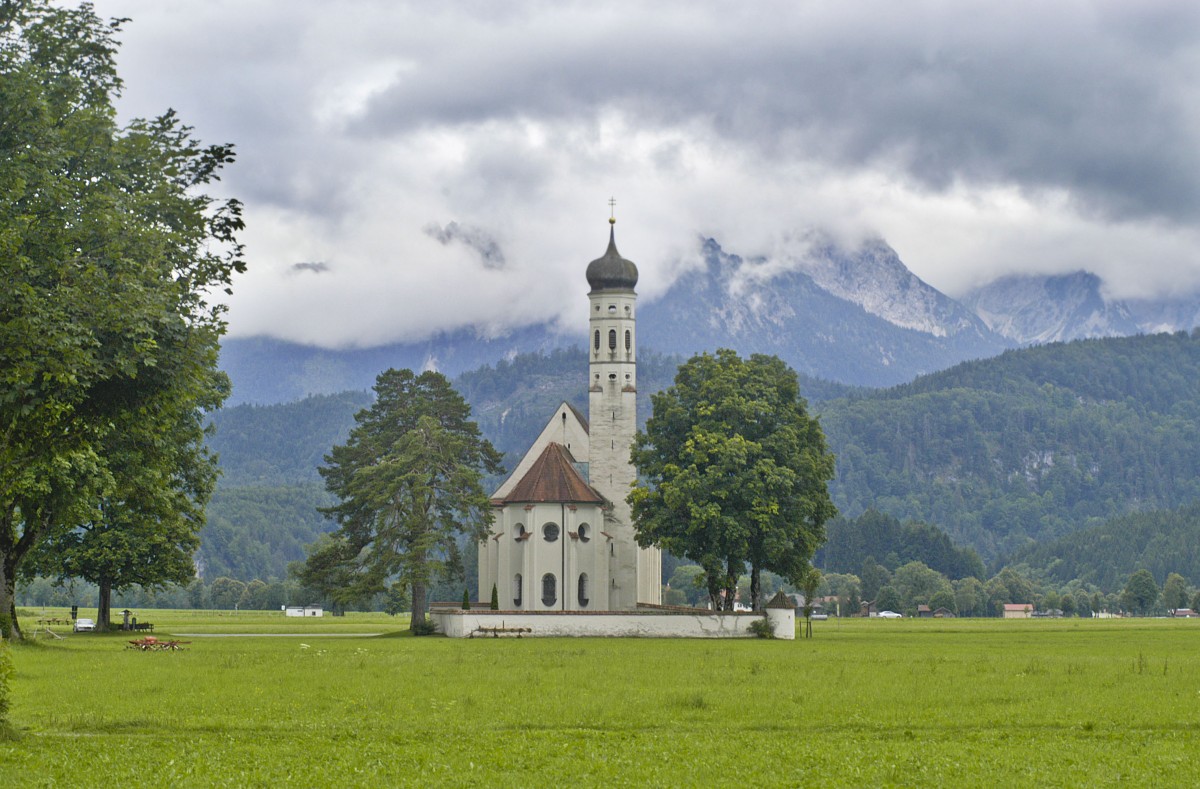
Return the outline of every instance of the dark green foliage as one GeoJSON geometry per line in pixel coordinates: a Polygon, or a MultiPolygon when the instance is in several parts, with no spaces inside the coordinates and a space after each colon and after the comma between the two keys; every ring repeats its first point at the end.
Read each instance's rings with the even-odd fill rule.
{"type": "Polygon", "coordinates": [[[434,635],[438,632],[436,622],[431,619],[422,619],[418,620],[414,619],[410,627],[411,635],[418,636],[425,636],[434,635]]]}
{"type": "Polygon", "coordinates": [[[329,549],[310,556],[307,565],[324,564],[331,569],[321,571],[326,592],[362,597],[384,591],[394,578],[408,585],[412,592],[413,629],[425,621],[430,586],[440,577],[462,574],[458,536],[477,542],[484,537],[492,508],[482,485],[482,474],[500,472],[499,455],[470,419],[470,408],[443,375],[430,371],[417,375],[410,370],[387,370],[376,379],[374,404],[355,415],[356,424],[345,443],[333,447],[319,471],[338,503],[323,510],[339,523],[329,549]]]}
{"type": "Polygon", "coordinates": [[[1200,399],[1194,395],[1200,375],[1200,340],[1182,333],[1057,344],[1009,352],[990,360],[967,363],[896,388],[821,404],[822,424],[839,465],[831,491],[836,505],[850,517],[874,508],[898,518],[933,523],[990,560],[1035,541],[1049,540],[1140,507],[1174,507],[1200,498],[1200,399]]]}
{"type": "Polygon", "coordinates": [[[405,585],[401,583],[392,583],[385,594],[385,599],[383,608],[384,612],[394,616],[402,612],[409,610],[410,602],[405,585]]]}
{"type": "Polygon", "coordinates": [[[469,590],[464,588],[463,592],[462,601],[462,610],[470,610],[471,606],[471,602],[470,597],[469,590]]]}
{"type": "Polygon", "coordinates": [[[489,608],[494,611],[499,610],[498,586],[494,583],[492,588],[489,608]]]}
{"type": "Polygon", "coordinates": [[[830,572],[857,572],[870,557],[885,556],[885,566],[890,570],[912,561],[918,561],[953,579],[971,576],[982,579],[986,576],[983,563],[973,549],[956,547],[949,536],[936,527],[917,522],[902,523],[896,518],[871,509],[852,519],[838,517],[826,524],[827,541],[814,558],[815,564],[830,572]]]}
{"type": "Polygon", "coordinates": [[[878,593],[875,600],[876,610],[881,612],[887,610],[899,612],[902,607],[901,599],[897,590],[893,587],[889,585],[881,588],[878,593]]]}
{"type": "Polygon", "coordinates": [[[1128,611],[1139,614],[1145,614],[1149,613],[1159,598],[1159,590],[1152,574],[1147,570],[1143,568],[1136,571],[1129,577],[1121,596],[1122,605],[1128,611]]]}
{"type": "Polygon", "coordinates": [[[1015,554],[1012,561],[1044,569],[1051,579],[1064,583],[1076,578],[1110,592],[1120,591],[1127,577],[1140,567],[1149,570],[1154,578],[1165,581],[1170,573],[1178,573],[1186,578],[1200,578],[1200,503],[1175,510],[1137,513],[1116,518],[1102,525],[1080,531],[1057,540],[1031,546],[1015,554]]]}
{"type": "Polygon", "coordinates": [[[374,397],[368,392],[344,392],[339,394],[314,396],[292,403],[270,406],[242,405],[221,410],[212,415],[213,432],[208,441],[210,449],[218,454],[222,473],[220,484],[222,488],[268,487],[273,488],[301,483],[321,483],[317,468],[331,447],[345,440],[354,424],[354,414],[371,403],[374,397]]]}
{"type": "Polygon", "coordinates": [[[197,554],[197,561],[204,569],[206,577],[227,576],[245,581],[257,578],[269,581],[286,578],[288,565],[305,558],[305,547],[316,541],[319,536],[332,530],[336,524],[321,513],[318,508],[330,506],[336,500],[318,483],[296,485],[228,488],[218,487],[208,508],[208,523],[202,534],[201,546],[197,554]]]}
{"type": "Polygon", "coordinates": [[[772,639],[776,638],[775,628],[770,619],[764,614],[762,617],[753,619],[747,627],[748,631],[759,638],[772,639]]]}
{"type": "MultiPolygon", "coordinates": [[[[121,584],[136,570],[118,555],[126,533],[140,530],[142,537],[125,542],[146,547],[160,518],[171,520],[175,553],[187,553],[211,484],[210,461],[199,446],[201,411],[221,403],[229,383],[216,369],[218,337],[224,332],[224,307],[212,302],[212,292],[229,289],[233,273],[246,268],[235,235],[242,229],[241,206],[236,200],[216,201],[202,193],[233,157],[231,145],[202,146],[172,112],[117,128],[114,102],[122,86],[115,70],[118,24],[102,21],[88,4],[68,10],[40,0],[0,3],[0,256],[5,282],[0,291],[0,493],[0,610],[12,613],[13,582],[22,562],[39,543],[82,528],[90,534],[50,555],[71,559],[72,569],[121,584]]],[[[181,563],[157,550],[141,556],[139,574],[146,579],[160,566],[169,578],[181,563]]]]}
{"type": "Polygon", "coordinates": [[[824,522],[836,514],[826,489],[834,467],[818,422],[809,416],[795,374],[778,358],[756,355],[745,361],[730,349],[694,357],[678,369],[673,386],[652,397],[653,414],[635,437],[630,457],[647,484],[637,486],[629,496],[637,541],[642,547],[656,545],[703,567],[712,605],[732,607],[737,579],[748,564],[750,571],[750,597],[756,609],[760,605],[760,572],[772,571],[796,583],[809,568],[809,559],[824,539],[824,522]]]}
{"type": "Polygon", "coordinates": [[[1167,577],[1162,590],[1162,599],[1163,607],[1169,610],[1189,607],[1188,586],[1186,579],[1177,573],[1171,572],[1167,577]]]}

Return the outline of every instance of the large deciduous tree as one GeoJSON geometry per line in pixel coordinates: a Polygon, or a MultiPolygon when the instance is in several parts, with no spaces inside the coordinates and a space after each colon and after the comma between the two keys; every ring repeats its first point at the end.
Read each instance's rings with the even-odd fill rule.
{"type": "Polygon", "coordinates": [[[1156,582],[1149,570],[1142,568],[1131,574],[1121,595],[1121,604],[1127,611],[1143,615],[1149,613],[1157,601],[1160,593],[1156,582]]]}
{"type": "Polygon", "coordinates": [[[716,607],[733,608],[736,578],[749,565],[753,605],[760,608],[759,579],[764,569],[778,574],[794,584],[802,580],[814,552],[824,540],[824,523],[837,513],[826,488],[834,473],[834,463],[817,420],[808,415],[795,373],[776,357],[755,354],[745,361],[733,351],[725,349],[694,357],[679,368],[673,386],[652,397],[653,414],[635,438],[631,457],[645,483],[635,488],[629,497],[639,546],[658,545],[703,567],[710,599],[716,607]]]}
{"type": "Polygon", "coordinates": [[[211,475],[198,468],[192,482],[175,485],[185,455],[197,451],[203,410],[220,403],[229,384],[215,369],[224,308],[210,302],[213,289],[228,289],[233,272],[245,269],[236,234],[242,227],[238,201],[217,201],[200,192],[233,157],[230,145],[201,146],[171,111],[153,120],[117,126],[113,102],[121,87],[115,66],[117,22],[103,22],[86,3],[78,9],[62,8],[45,0],[12,0],[0,4],[0,265],[5,286],[0,289],[0,633],[19,633],[13,603],[14,581],[23,561],[43,541],[87,524],[147,526],[162,502],[151,504],[128,484],[132,475],[154,474],[186,499],[189,511],[202,504],[211,475]],[[121,466],[132,451],[149,467],[132,469],[121,466]],[[178,453],[160,450],[163,443],[181,439],[188,445],[178,453]]]}
{"type": "Polygon", "coordinates": [[[345,443],[334,447],[319,470],[328,489],[340,502],[325,510],[340,526],[327,545],[308,560],[322,562],[321,575],[341,578],[346,594],[355,597],[385,591],[394,580],[411,589],[413,631],[423,627],[428,604],[427,589],[439,574],[460,569],[457,536],[464,534],[477,541],[484,537],[492,516],[489,499],[482,487],[482,473],[499,473],[501,457],[469,418],[470,408],[442,374],[430,371],[417,375],[410,370],[385,370],[375,383],[376,403],[356,415],[356,425],[345,443]]]}

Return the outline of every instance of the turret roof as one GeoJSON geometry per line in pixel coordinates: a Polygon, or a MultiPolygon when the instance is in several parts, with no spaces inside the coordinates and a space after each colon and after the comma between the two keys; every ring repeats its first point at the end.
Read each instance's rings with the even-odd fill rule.
{"type": "Polygon", "coordinates": [[[593,292],[609,290],[632,291],[638,282],[638,267],[631,261],[622,257],[615,246],[615,226],[610,225],[610,240],[606,253],[589,264],[586,271],[587,280],[593,292]]]}

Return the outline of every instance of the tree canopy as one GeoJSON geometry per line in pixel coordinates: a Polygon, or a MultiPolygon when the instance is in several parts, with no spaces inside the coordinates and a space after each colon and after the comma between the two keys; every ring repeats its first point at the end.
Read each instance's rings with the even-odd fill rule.
{"type": "Polygon", "coordinates": [[[410,370],[387,370],[376,379],[374,404],[358,413],[347,442],[333,447],[320,471],[329,492],[338,498],[337,504],[323,510],[340,524],[336,532],[321,548],[310,555],[307,569],[313,578],[337,578],[348,598],[383,592],[395,581],[412,589],[413,630],[424,625],[428,588],[440,573],[459,570],[457,535],[464,534],[477,541],[483,538],[491,518],[490,502],[482,486],[482,474],[500,472],[500,456],[469,419],[470,408],[442,374],[430,371],[417,375],[410,370]]]}
{"type": "Polygon", "coordinates": [[[216,200],[201,192],[233,158],[231,145],[201,146],[173,112],[117,127],[113,103],[122,86],[115,67],[119,22],[103,22],[86,3],[78,9],[63,9],[45,0],[19,0],[0,4],[0,259],[5,283],[0,299],[0,632],[12,630],[14,577],[37,543],[88,523],[129,524],[163,505],[131,491],[131,474],[159,474],[176,495],[173,505],[194,513],[212,486],[199,438],[200,410],[218,405],[228,389],[227,379],[216,371],[217,341],[224,330],[223,307],[210,301],[213,290],[228,289],[234,272],[243,270],[240,205],[236,200],[216,200]],[[136,452],[142,467],[133,473],[114,458],[136,452]],[[180,452],[160,451],[156,442],[183,441],[180,452]]]}
{"type": "Polygon", "coordinates": [[[714,355],[697,355],[680,367],[671,388],[652,396],[653,414],[635,438],[631,458],[645,482],[629,495],[637,540],[641,546],[657,545],[702,567],[711,601],[719,607],[733,607],[736,580],[747,564],[751,571],[751,597],[758,608],[760,573],[766,569],[798,584],[814,552],[824,540],[824,522],[837,513],[826,490],[835,468],[817,420],[808,415],[796,374],[775,356],[754,355],[745,361],[732,350],[722,349],[714,355]]]}

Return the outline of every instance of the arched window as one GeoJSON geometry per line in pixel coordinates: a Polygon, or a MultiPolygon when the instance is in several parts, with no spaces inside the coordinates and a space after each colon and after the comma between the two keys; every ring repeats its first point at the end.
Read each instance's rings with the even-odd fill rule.
{"type": "Polygon", "coordinates": [[[577,532],[580,540],[585,543],[590,541],[590,527],[586,522],[579,525],[577,532]]]}
{"type": "Polygon", "coordinates": [[[580,608],[587,607],[589,601],[589,588],[588,577],[586,573],[582,573],[579,577],[578,582],[578,591],[577,598],[580,608]]]}
{"type": "Polygon", "coordinates": [[[553,606],[557,601],[557,585],[555,575],[548,573],[542,577],[542,601],[545,606],[553,606]]]}
{"type": "Polygon", "coordinates": [[[543,535],[546,542],[554,542],[558,539],[560,532],[559,526],[551,521],[543,525],[543,535]]]}
{"type": "Polygon", "coordinates": [[[615,350],[617,346],[617,333],[615,329],[609,331],[608,341],[608,345],[610,350],[615,350]]]}
{"type": "Polygon", "coordinates": [[[600,335],[600,331],[596,330],[594,334],[594,350],[599,352],[600,348],[600,344],[601,340],[600,335]]]}
{"type": "Polygon", "coordinates": [[[631,331],[626,330],[624,336],[625,348],[626,352],[631,352],[632,342],[631,335],[631,331]]]}
{"type": "Polygon", "coordinates": [[[526,529],[524,525],[519,523],[514,526],[514,536],[518,541],[525,537],[527,533],[526,529]]]}
{"type": "Polygon", "coordinates": [[[516,574],[513,581],[513,598],[514,606],[518,608],[522,605],[522,590],[523,586],[521,574],[516,574]]]}

